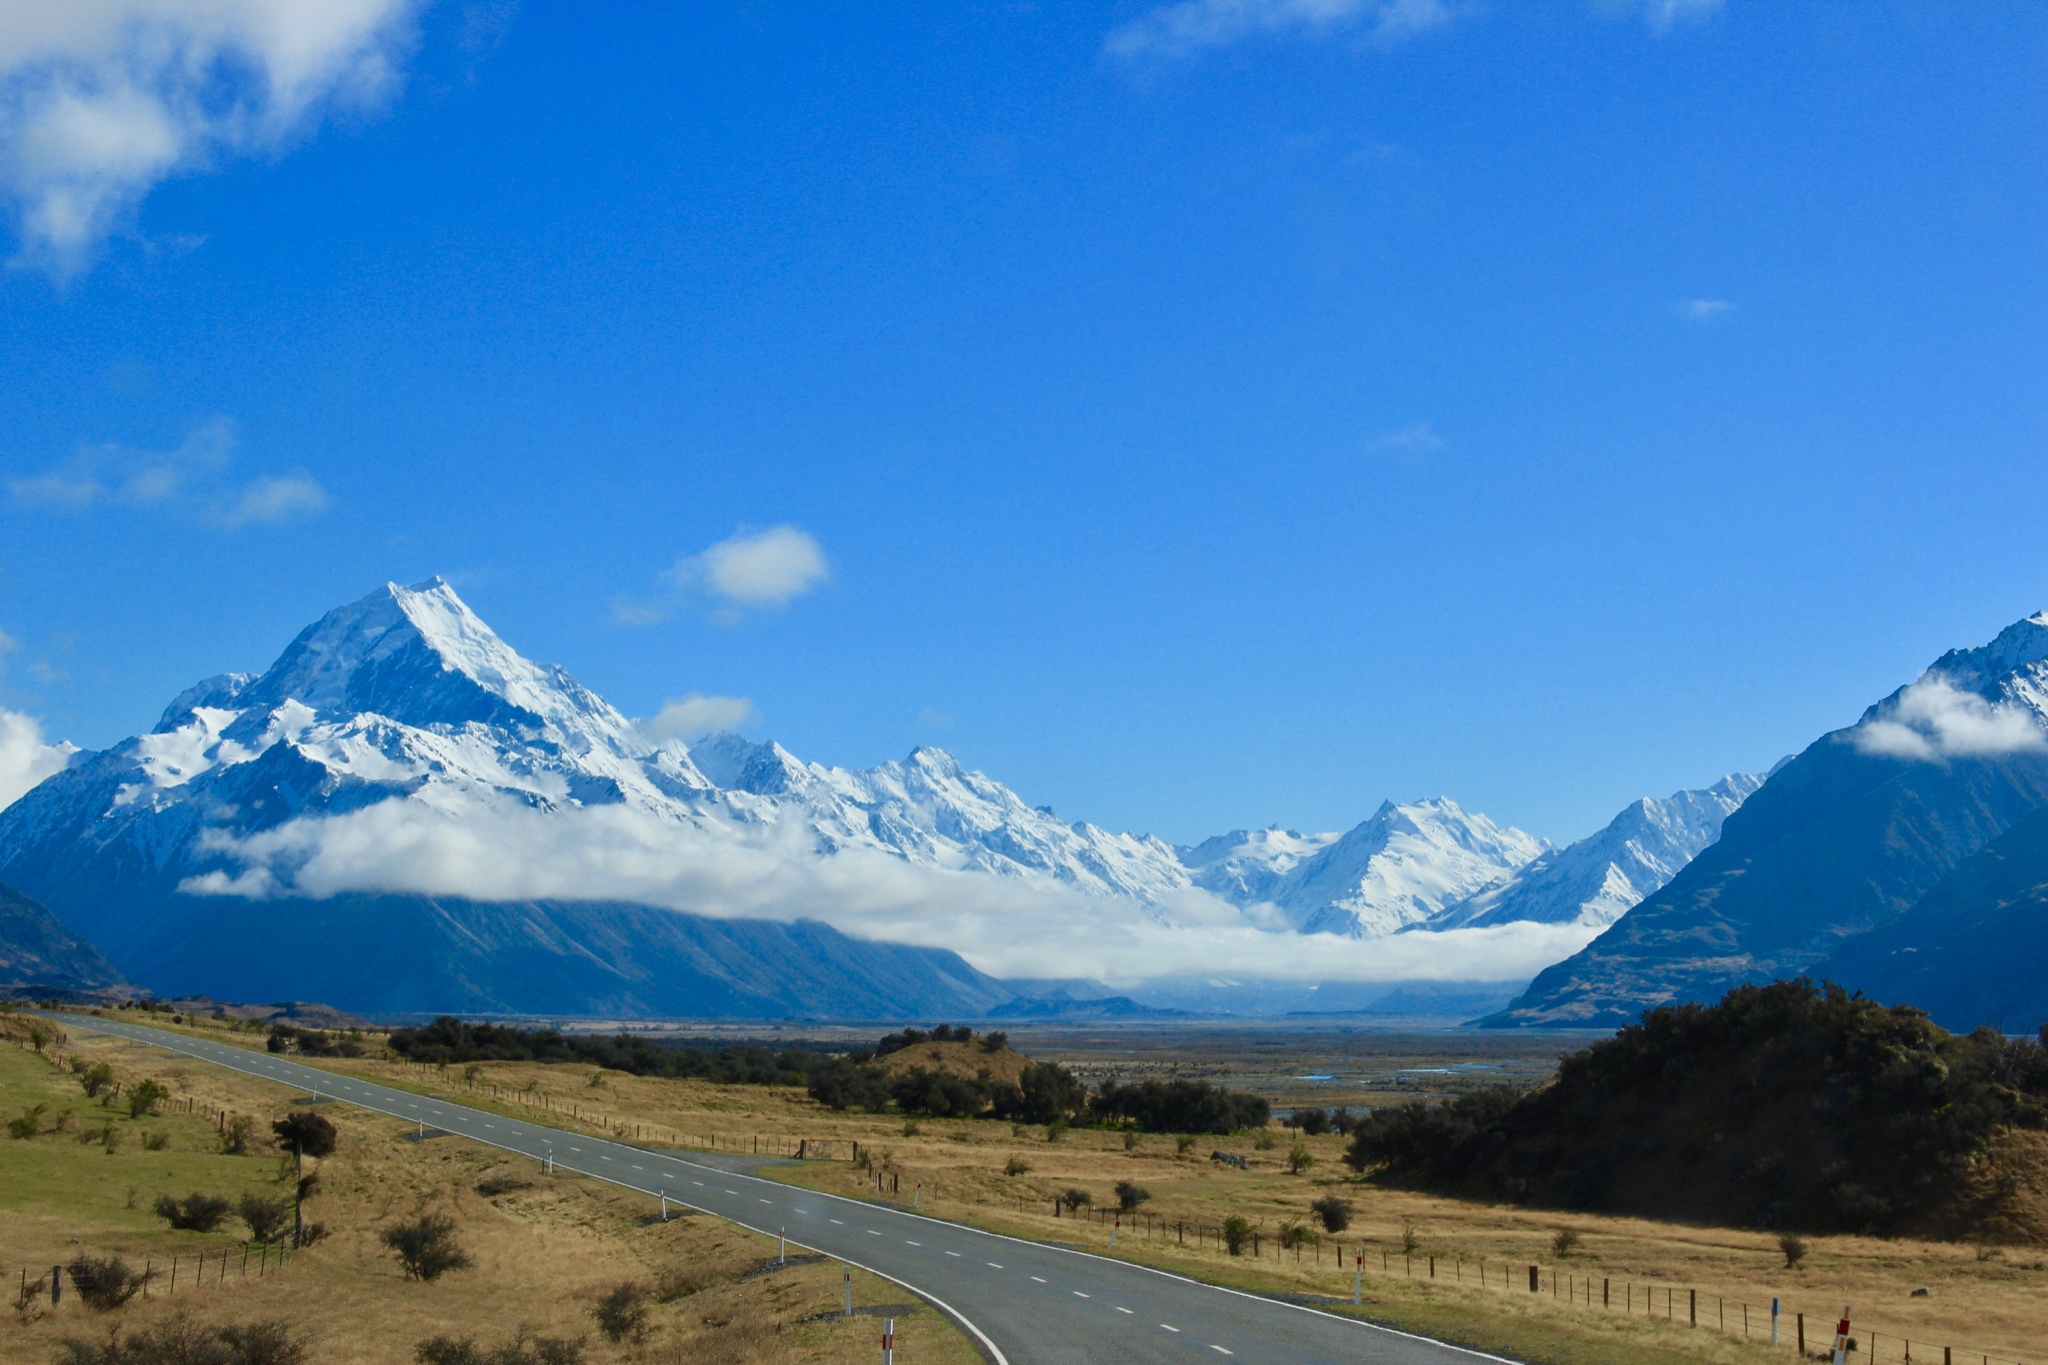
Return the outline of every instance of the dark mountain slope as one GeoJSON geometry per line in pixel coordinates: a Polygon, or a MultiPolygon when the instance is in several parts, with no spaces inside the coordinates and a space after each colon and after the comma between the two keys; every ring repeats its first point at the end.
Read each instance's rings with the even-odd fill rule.
{"type": "Polygon", "coordinates": [[[1906,913],[1845,944],[1815,969],[1816,975],[1860,989],[1881,1001],[1917,1005],[1946,1027],[1965,1030],[1985,1023],[2009,1032],[2034,1032],[2048,1021],[2048,808],[2018,823],[1968,859],[1906,913]]]}
{"type": "Polygon", "coordinates": [[[71,932],[51,911],[34,899],[5,884],[0,884],[0,992],[17,994],[43,990],[60,991],[100,989],[124,984],[121,976],[98,950],[71,932]]]}
{"type": "Polygon", "coordinates": [[[2048,754],[2032,751],[1935,763],[1862,753],[1839,731],[1822,738],[1785,766],[1725,822],[1720,840],[1578,954],[1542,972],[1513,1006],[1483,1022],[1491,1026],[1543,1025],[1620,1027],[1658,1003],[1713,1000],[1733,985],[1798,975],[1832,955],[1845,941],[1901,915],[1979,849],[2048,802],[2048,754]]]}

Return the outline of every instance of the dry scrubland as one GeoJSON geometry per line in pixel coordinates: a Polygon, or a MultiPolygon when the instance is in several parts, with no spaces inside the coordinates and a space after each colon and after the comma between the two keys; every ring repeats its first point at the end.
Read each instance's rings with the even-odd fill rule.
{"type": "MultiPolygon", "coordinates": [[[[1174,1137],[1073,1129],[1052,1143],[1044,1126],[829,1112],[794,1090],[651,1079],[563,1064],[484,1063],[472,1085],[459,1065],[443,1069],[369,1059],[315,1063],[428,1093],[455,1094],[476,1106],[577,1127],[566,1111],[580,1108],[590,1129],[623,1122],[766,1151],[803,1139],[831,1141],[836,1159],[773,1168],[768,1175],[852,1197],[875,1198],[873,1175],[846,1160],[856,1139],[901,1185],[891,1202],[908,1204],[919,1187],[927,1212],[1002,1232],[1106,1251],[1108,1222],[1051,1214],[1054,1198],[1077,1186],[1110,1207],[1116,1182],[1130,1180],[1150,1192],[1139,1219],[1126,1218],[1114,1255],[1238,1287],[1349,1298],[1352,1271],[1334,1265],[1334,1242],[1366,1255],[1366,1314],[1375,1320],[1543,1362],[1763,1361],[1788,1359],[1793,1313],[1806,1313],[1810,1351],[1821,1347],[1843,1302],[1855,1304],[1861,1360],[1898,1361],[1909,1338],[1916,1360],[1938,1360],[1946,1343],[1959,1362],[2048,1360],[2048,1249],[1812,1236],[1802,1266],[1788,1271],[1774,1236],[1756,1232],[1524,1210],[1376,1188],[1341,1166],[1344,1139],[1328,1135],[1303,1141],[1313,1164],[1297,1176],[1286,1169],[1295,1134],[1276,1127],[1263,1136],[1201,1137],[1185,1155],[1174,1137]],[[1311,1224],[1309,1202],[1334,1193],[1352,1205],[1352,1227],[1296,1254],[1274,1247],[1284,1224],[1311,1224]],[[1261,1228],[1260,1256],[1233,1258],[1214,1247],[1213,1228],[1235,1213],[1261,1228]],[[1575,1295],[1607,1278],[1617,1307],[1608,1312],[1552,1294],[1553,1274],[1575,1295]],[[1764,1343],[1771,1296],[1784,1298],[1786,1347],[1774,1352],[1764,1343]],[[1212,1230],[1203,1250],[1171,1241],[1176,1219],[1212,1230]],[[1229,1170],[1208,1159],[1216,1149],[1244,1155],[1250,1171],[1229,1170]],[[1577,1233],[1578,1247],[1562,1258],[1552,1250],[1560,1228],[1577,1233]],[[1687,1290],[1698,1290],[1701,1327],[1686,1327],[1687,1290]],[[1742,1303],[1750,1305],[1752,1340],[1736,1337],[1742,1303]],[[1542,1266],[1542,1293],[1527,1293],[1527,1265],[1542,1266]],[[1404,1273],[1403,1232],[1413,1233],[1412,1277],[1404,1273]],[[1657,1317],[1643,1316],[1644,1290],[1653,1286],[1657,1317]],[[1663,1321],[1666,1289],[1674,1290],[1675,1323],[1663,1321]],[[1714,1331],[1725,1302],[1729,1334],[1714,1331]],[[1005,1174],[1014,1157],[1030,1170],[1005,1174]],[[1619,1311],[1625,1292],[1637,1316],[1619,1311]]],[[[890,1058],[968,1073],[990,1063],[975,1045],[925,1044],[890,1058]]],[[[576,1198],[624,1211],[638,1206],[584,1190],[576,1198]]],[[[393,1135],[398,1125],[359,1117],[350,1128],[393,1135]]],[[[581,1282],[586,1294],[620,1276],[594,1273],[581,1282]]],[[[443,1174],[439,1189],[457,1191],[465,1182],[443,1174]]],[[[489,1158],[463,1155],[481,1173],[489,1158]]],[[[546,1259],[536,1248],[520,1264],[546,1259]]]]}
{"type": "MultiPolygon", "coordinates": [[[[32,1281],[79,1254],[121,1256],[137,1267],[182,1258],[175,1299],[158,1279],[149,1299],[103,1315],[80,1304],[70,1285],[54,1310],[43,1293],[26,1311],[0,1315],[0,1360],[54,1360],[64,1338],[102,1339],[116,1323],[132,1333],[180,1311],[205,1324],[284,1318],[305,1330],[316,1365],[411,1365],[418,1340],[444,1334],[495,1346],[522,1324],[557,1338],[585,1338],[587,1362],[869,1362],[876,1356],[881,1324],[871,1317],[808,1319],[836,1311],[842,1299],[838,1267],[805,1263],[763,1273],[775,1244],[702,1215],[654,1222],[646,1201],[598,1182],[567,1176],[543,1177],[529,1164],[452,1137],[413,1141],[407,1125],[335,1103],[319,1107],[340,1129],[337,1151],[319,1165],[322,1184],[306,1215],[327,1225],[328,1237],[263,1278],[237,1276],[244,1230],[236,1219],[214,1234],[172,1231],[149,1211],[159,1193],[287,1193],[276,1152],[223,1156],[208,1106],[256,1117],[262,1138],[293,1097],[280,1088],[137,1045],[76,1035],[51,1052],[109,1061],[127,1086],[151,1076],[203,1112],[135,1119],[86,1099],[74,1075],[8,1040],[0,1043],[0,1118],[44,1103],[40,1137],[0,1140],[0,1274],[12,1310],[24,1267],[32,1281]],[[474,1266],[429,1283],[407,1282],[376,1231],[424,1212],[449,1215],[474,1266]],[[614,1345],[597,1330],[591,1311],[601,1295],[630,1279],[651,1291],[645,1338],[614,1345]],[[78,1140],[111,1118],[120,1135],[114,1148],[78,1140]],[[213,1285],[221,1251],[233,1248],[226,1286],[213,1285]],[[192,1258],[207,1256],[207,1286],[192,1287],[192,1258]],[[476,1189],[495,1175],[511,1187],[491,1198],[476,1189]],[[145,1150],[143,1134],[163,1134],[162,1150],[145,1150]],[[67,1112],[66,1131],[49,1132],[67,1112]]],[[[897,1325],[904,1360],[966,1365],[979,1357],[950,1324],[921,1305],[897,1325]]],[[[904,1303],[900,1288],[855,1272],[856,1307],[904,1303]]]]}

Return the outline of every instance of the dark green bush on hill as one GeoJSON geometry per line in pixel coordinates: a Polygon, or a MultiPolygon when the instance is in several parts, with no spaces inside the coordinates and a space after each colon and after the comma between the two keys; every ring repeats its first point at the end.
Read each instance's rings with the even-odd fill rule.
{"type": "Polygon", "coordinates": [[[393,1030],[388,1043],[400,1058],[433,1064],[497,1061],[556,1062],[590,1064],[635,1075],[709,1080],[720,1084],[806,1085],[814,1068],[832,1059],[799,1047],[770,1047],[752,1043],[709,1047],[681,1046],[623,1033],[613,1036],[565,1035],[553,1029],[533,1030],[494,1024],[471,1024],[445,1015],[422,1028],[393,1030]]]}
{"type": "Polygon", "coordinates": [[[1412,1104],[1374,1114],[1356,1126],[1348,1162],[1392,1182],[1541,1206],[1813,1230],[1960,1235],[1968,1229],[1970,1168],[1998,1128],[2048,1125],[2048,1048],[1986,1030],[1952,1036],[1914,1008],[1886,1006],[1803,980],[1737,988],[1714,1006],[1669,1006],[1646,1012],[1641,1022],[1564,1060],[1555,1083],[1532,1093],[1484,1090],[1441,1105],[1412,1104]]]}
{"type": "Polygon", "coordinates": [[[1270,1107],[1266,1099],[1191,1080],[1160,1081],[1150,1080],[1129,1084],[1105,1083],[1090,1103],[1090,1111],[1096,1118],[1134,1122],[1150,1132],[1205,1133],[1227,1133],[1246,1128],[1263,1128],[1270,1119],[1270,1107]]]}

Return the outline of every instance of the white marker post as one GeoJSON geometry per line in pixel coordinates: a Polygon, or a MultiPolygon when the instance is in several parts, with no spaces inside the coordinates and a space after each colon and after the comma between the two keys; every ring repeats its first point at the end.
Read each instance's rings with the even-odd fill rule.
{"type": "Polygon", "coordinates": [[[843,1266],[844,1311],[844,1315],[850,1317],[852,1313],[851,1266],[843,1266]]]}
{"type": "Polygon", "coordinates": [[[894,1359],[894,1319],[886,1319],[885,1324],[885,1330],[883,1340],[883,1365],[893,1365],[894,1359]]]}
{"type": "Polygon", "coordinates": [[[664,1191],[660,1196],[661,1205],[660,1212],[662,1222],[666,1223],[670,1218],[667,1199],[664,1191]]]}
{"type": "Polygon", "coordinates": [[[1362,1280],[1363,1258],[1362,1254],[1356,1257],[1356,1264],[1354,1284],[1354,1305],[1362,1304],[1362,1280]]]}
{"type": "Polygon", "coordinates": [[[778,1263],[786,1263],[786,1227],[782,1227],[779,1232],[779,1246],[778,1263]]]}
{"type": "Polygon", "coordinates": [[[1833,1356],[1833,1365],[1846,1365],[1846,1360],[1851,1314],[1849,1305],[1845,1304],[1840,1322],[1838,1323],[1837,1336],[1833,1356]]]}
{"type": "Polygon", "coordinates": [[[921,1207],[921,1182],[918,1182],[914,1190],[913,1208],[917,1209],[921,1207]]]}
{"type": "Polygon", "coordinates": [[[1780,1300],[1774,1296],[1771,1308],[1771,1346],[1775,1348],[1779,1343],[1780,1309],[1780,1300]]]}
{"type": "Polygon", "coordinates": [[[1108,1243],[1108,1249],[1113,1250],[1116,1244],[1117,1234],[1120,1229],[1120,1215],[1115,1221],[1108,1243]]]}

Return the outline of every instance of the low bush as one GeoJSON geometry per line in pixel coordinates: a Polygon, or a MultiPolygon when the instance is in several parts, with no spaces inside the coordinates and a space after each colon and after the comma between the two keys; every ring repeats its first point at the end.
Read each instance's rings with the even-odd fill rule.
{"type": "Polygon", "coordinates": [[[237,1156],[247,1154],[249,1142],[254,1130],[254,1120],[247,1116],[236,1116],[228,1121],[222,1128],[219,1141],[221,1150],[224,1154],[237,1156]]]}
{"type": "Polygon", "coordinates": [[[170,1096],[168,1089],[153,1080],[145,1080],[128,1089],[127,1106],[131,1119],[138,1119],[146,1115],[155,1113],[157,1106],[170,1096]]]}
{"type": "Polygon", "coordinates": [[[117,1326],[103,1341],[68,1340],[59,1345],[59,1365],[301,1365],[307,1358],[306,1342],[283,1321],[198,1326],[181,1314],[144,1331],[123,1337],[117,1326]]]}
{"type": "Polygon", "coordinates": [[[1319,1244],[1321,1239],[1318,1233],[1311,1227],[1290,1221],[1282,1224],[1279,1236],[1279,1241],[1282,1248],[1290,1250],[1319,1244]]]}
{"type": "Polygon", "coordinates": [[[1240,1256],[1251,1246],[1254,1233],[1253,1224],[1241,1215],[1232,1215],[1225,1219],[1222,1229],[1222,1236],[1229,1255],[1240,1256]]]}
{"type": "Polygon", "coordinates": [[[639,1341],[644,1336],[648,1309],[646,1291],[637,1282],[624,1282],[609,1290],[599,1298],[592,1312],[600,1331],[610,1342],[639,1341]]]}
{"type": "Polygon", "coordinates": [[[40,1103],[26,1107],[20,1116],[7,1120],[6,1126],[9,1137],[16,1139],[30,1139],[38,1135],[41,1130],[41,1117],[47,1110],[47,1104],[40,1103]]]}
{"type": "Polygon", "coordinates": [[[122,1307],[140,1291],[150,1276],[130,1266],[119,1257],[98,1258],[80,1255],[65,1268],[81,1300],[96,1311],[106,1312],[122,1307]]]}
{"type": "Polygon", "coordinates": [[[509,1173],[497,1173],[479,1181],[475,1187],[478,1194],[490,1198],[531,1188],[532,1182],[522,1177],[509,1173]]]}
{"type": "Polygon", "coordinates": [[[1020,1176],[1028,1173],[1032,1168],[1030,1163],[1020,1156],[1012,1155],[1007,1161],[1005,1167],[1005,1175],[1012,1177],[1020,1176]]]}
{"type": "Polygon", "coordinates": [[[1788,1233],[1779,1236],[1778,1245],[1784,1258],[1786,1269],[1796,1269],[1806,1256],[1808,1251],[1808,1246],[1804,1239],[1796,1234],[1788,1233]]]}
{"type": "Polygon", "coordinates": [[[1559,1228],[1554,1231],[1551,1246],[1553,1256],[1558,1259],[1566,1259],[1576,1253],[1581,1241],[1581,1234],[1574,1228],[1559,1228]]]}
{"type": "Polygon", "coordinates": [[[145,1151],[161,1151],[167,1148],[169,1141],[169,1133],[159,1131],[157,1132],[145,1132],[141,1138],[141,1145],[145,1151]]]}
{"type": "Polygon", "coordinates": [[[180,1200],[161,1194],[154,1203],[156,1215],[166,1220],[173,1229],[209,1233],[215,1231],[228,1216],[232,1206],[226,1197],[195,1192],[180,1200]]]}
{"type": "Polygon", "coordinates": [[[444,1215],[424,1215],[414,1221],[394,1225],[380,1231],[380,1240],[396,1254],[407,1279],[430,1282],[447,1273],[469,1267],[473,1263],[455,1240],[456,1224],[444,1215]]]}
{"type": "Polygon", "coordinates": [[[1309,1207],[1321,1223],[1325,1231],[1333,1234],[1346,1230],[1350,1220],[1350,1206],[1339,1197],[1332,1195],[1315,1200],[1309,1207]]]}
{"type": "Polygon", "coordinates": [[[103,1061],[87,1067],[79,1072],[79,1080],[86,1096],[90,1098],[97,1098],[113,1086],[115,1078],[112,1067],[103,1061]]]}
{"type": "Polygon", "coordinates": [[[1070,1211],[1078,1212],[1082,1208],[1092,1206],[1092,1196],[1087,1190],[1077,1187],[1073,1187],[1066,1191],[1060,1200],[1070,1211]]]}
{"type": "Polygon", "coordinates": [[[1124,1212],[1132,1212],[1151,1198],[1149,1191],[1129,1180],[1121,1180],[1115,1183],[1114,1189],[1119,1209],[1124,1212]]]}
{"type": "Polygon", "coordinates": [[[529,1327],[522,1326],[512,1338],[495,1347],[481,1349],[473,1338],[454,1338],[439,1336],[419,1342],[414,1350],[417,1365],[580,1365],[584,1358],[583,1341],[540,1336],[529,1327]]]}
{"type": "Polygon", "coordinates": [[[250,1231],[252,1240],[261,1243],[272,1243],[280,1240],[292,1224],[293,1202],[281,1196],[265,1196],[250,1192],[242,1195],[238,1208],[239,1215],[250,1231]]]}
{"type": "Polygon", "coordinates": [[[1287,1168],[1291,1174],[1300,1175],[1314,1165],[1314,1158],[1305,1145],[1297,1141],[1292,1147],[1287,1158],[1287,1168]]]}

